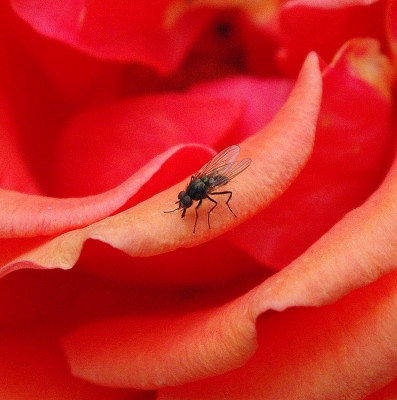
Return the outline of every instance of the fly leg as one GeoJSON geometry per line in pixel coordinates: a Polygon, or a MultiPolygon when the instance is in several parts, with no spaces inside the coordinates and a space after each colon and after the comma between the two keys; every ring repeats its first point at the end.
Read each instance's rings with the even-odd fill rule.
{"type": "MultiPolygon", "coordinates": [[[[208,223],[209,229],[211,229],[210,226],[210,215],[213,210],[218,204],[218,202],[213,199],[209,196],[207,194],[207,198],[212,202],[216,204],[209,210],[208,215],[208,223]]],[[[211,193],[214,194],[218,194],[216,193],[211,193]]]]}
{"type": "Polygon", "coordinates": [[[202,199],[200,199],[196,207],[195,206],[196,218],[194,226],[193,233],[194,235],[196,227],[196,226],[198,218],[198,209],[201,205],[202,203],[202,199]]]}
{"type": "MultiPolygon", "coordinates": [[[[231,201],[232,195],[232,191],[223,191],[221,192],[212,192],[211,195],[220,195],[229,194],[229,196],[226,202],[226,204],[233,215],[237,218],[236,214],[234,213],[229,204],[230,199],[231,201]]],[[[210,212],[215,208],[217,204],[210,210],[210,212]]],[[[216,201],[212,199],[211,199],[214,203],[216,201]]],[[[207,197],[209,198],[208,195],[207,197]]]]}

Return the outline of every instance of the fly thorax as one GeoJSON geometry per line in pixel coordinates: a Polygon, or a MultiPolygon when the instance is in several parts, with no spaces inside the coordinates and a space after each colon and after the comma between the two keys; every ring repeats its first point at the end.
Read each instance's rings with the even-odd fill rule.
{"type": "Polygon", "coordinates": [[[205,182],[204,179],[197,178],[192,181],[189,185],[187,189],[187,193],[192,199],[197,200],[201,199],[206,196],[207,191],[207,187],[205,182]]]}

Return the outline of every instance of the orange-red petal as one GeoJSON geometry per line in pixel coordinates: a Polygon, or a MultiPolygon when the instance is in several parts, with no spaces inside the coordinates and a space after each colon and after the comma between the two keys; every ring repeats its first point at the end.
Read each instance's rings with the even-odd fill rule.
{"type": "MultiPolygon", "coordinates": [[[[175,385],[215,375],[243,365],[256,350],[255,307],[247,307],[247,301],[238,300],[223,307],[214,308],[180,316],[134,317],[116,318],[84,326],[64,338],[63,346],[73,373],[82,378],[109,386],[119,386],[151,389],[169,385],[175,385]],[[238,316],[246,316],[241,320],[238,316]]],[[[251,137],[241,144],[242,156],[251,156],[253,160],[245,179],[236,178],[235,186],[243,196],[233,204],[240,220],[249,218],[283,191],[299,172],[311,153],[315,123],[321,99],[321,84],[317,57],[312,53],[305,63],[296,86],[285,106],[266,129],[251,137]]],[[[222,225],[215,224],[210,233],[200,231],[195,235],[191,235],[191,224],[161,214],[162,210],[159,205],[170,191],[166,191],[124,213],[117,215],[90,228],[90,236],[109,243],[133,255],[148,255],[171,250],[180,246],[192,246],[213,237],[226,230],[236,223],[233,219],[225,220],[222,225]],[[182,223],[180,229],[174,231],[175,220],[182,223]],[[113,218],[117,220],[116,224],[110,224],[113,218]]],[[[246,294],[250,300],[252,294],[246,294]]]]}

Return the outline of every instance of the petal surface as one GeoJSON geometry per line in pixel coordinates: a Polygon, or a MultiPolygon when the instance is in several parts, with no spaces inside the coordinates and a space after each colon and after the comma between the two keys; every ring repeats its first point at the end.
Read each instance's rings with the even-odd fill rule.
{"type": "Polygon", "coordinates": [[[113,60],[133,61],[152,66],[162,73],[168,73],[174,69],[180,64],[193,42],[207,24],[212,13],[207,10],[197,10],[187,14],[174,21],[174,25],[168,25],[169,16],[167,11],[168,1],[158,1],[146,2],[144,8],[139,1],[121,1],[116,4],[112,2],[102,1],[84,2],[80,0],[71,0],[61,3],[54,1],[43,2],[15,0],[10,3],[14,11],[26,22],[43,35],[64,42],[76,49],[97,57],[113,60]]]}
{"type": "MultiPolygon", "coordinates": [[[[83,326],[65,337],[63,347],[74,375],[109,386],[131,387],[152,389],[168,385],[174,385],[218,374],[242,365],[254,354],[256,347],[255,316],[244,301],[235,301],[223,307],[216,307],[180,316],[166,316],[155,318],[149,316],[117,318],[83,326]],[[250,322],[242,325],[239,319],[234,317],[239,314],[245,314],[250,322]],[[104,368],[111,361],[112,368],[104,368]]],[[[264,132],[260,132],[241,143],[241,152],[254,160],[246,180],[236,180],[236,187],[252,196],[248,210],[241,201],[236,201],[233,205],[240,218],[244,219],[254,214],[274,197],[281,193],[303,166],[311,152],[315,123],[321,99],[321,82],[316,55],[311,54],[305,63],[296,86],[286,104],[264,132]]],[[[112,230],[112,246],[123,247],[127,253],[149,255],[159,250],[159,239],[162,252],[181,246],[192,246],[208,239],[208,233],[197,232],[193,237],[190,224],[173,233],[174,237],[152,235],[158,226],[150,218],[150,231],[143,228],[139,208],[147,206],[148,201],[134,207],[134,220],[128,223],[129,234],[126,235],[127,221],[118,214],[118,228],[134,243],[134,248],[121,240],[117,229],[112,230]],[[140,240],[134,231],[133,222],[140,223],[140,240]]],[[[215,225],[209,234],[213,237],[227,229],[228,225],[237,223],[232,220],[221,226],[215,225]]],[[[105,241],[106,230],[103,224],[95,233],[99,239],[105,241]]],[[[154,206],[164,195],[159,193],[149,204],[154,206]]],[[[164,222],[163,230],[168,231],[167,225],[173,222],[164,222]]],[[[159,218],[152,212],[153,220],[159,218]]]]}

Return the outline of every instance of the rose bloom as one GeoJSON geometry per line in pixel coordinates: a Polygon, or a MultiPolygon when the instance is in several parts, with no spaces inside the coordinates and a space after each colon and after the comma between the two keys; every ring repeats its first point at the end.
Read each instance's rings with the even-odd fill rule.
{"type": "Polygon", "coordinates": [[[397,1],[207,1],[68,1],[10,0],[1,3],[0,224],[0,339],[0,399],[397,399],[397,167],[395,160],[395,127],[394,80],[397,69],[397,1]],[[196,201],[182,219],[176,203],[179,192],[185,190],[192,176],[218,152],[236,143],[241,147],[237,160],[251,158],[251,165],[218,191],[232,191],[229,212],[226,195],[213,196],[219,205],[207,216],[214,203],[205,198],[199,208],[195,233],[196,201]]]}

